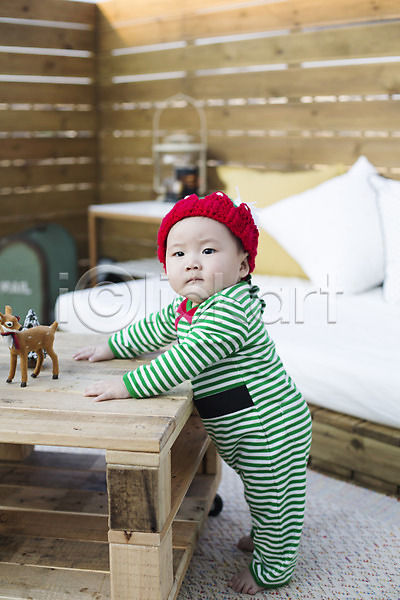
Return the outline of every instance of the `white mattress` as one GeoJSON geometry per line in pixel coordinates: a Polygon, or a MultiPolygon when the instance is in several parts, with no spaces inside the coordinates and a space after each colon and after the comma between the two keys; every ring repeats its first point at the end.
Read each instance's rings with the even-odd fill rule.
{"type": "Polygon", "coordinates": [[[264,294],[267,304],[266,315],[270,322],[276,317],[282,316],[276,298],[264,292],[274,289],[286,290],[290,312],[289,323],[278,322],[267,324],[267,328],[287,369],[308,401],[323,407],[394,427],[400,427],[400,306],[391,305],[383,301],[381,288],[357,295],[336,295],[330,299],[337,311],[335,323],[327,323],[327,296],[320,293],[309,295],[304,302],[304,323],[295,323],[295,287],[309,284],[301,280],[278,278],[254,277],[264,294]]]}
{"type": "MultiPolygon", "coordinates": [[[[267,328],[288,371],[310,403],[393,427],[400,427],[400,307],[383,302],[381,288],[359,295],[323,294],[303,279],[255,276],[254,281],[259,287],[267,305],[264,318],[267,328]]],[[[62,329],[76,332],[109,334],[150,313],[171,301],[174,294],[165,278],[151,278],[122,284],[114,284],[59,296],[56,305],[56,317],[62,329]]]]}

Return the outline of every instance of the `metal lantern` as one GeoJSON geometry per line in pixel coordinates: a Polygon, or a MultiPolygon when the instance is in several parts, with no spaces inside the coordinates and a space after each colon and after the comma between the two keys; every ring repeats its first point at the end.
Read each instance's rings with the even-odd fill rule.
{"type": "Polygon", "coordinates": [[[153,121],[153,151],[154,173],[154,189],[163,201],[176,201],[192,192],[203,196],[206,192],[206,167],[207,131],[205,114],[202,108],[196,105],[196,100],[183,94],[177,94],[166,100],[163,107],[158,109],[155,113],[153,121]],[[195,136],[187,133],[176,133],[162,137],[160,126],[161,117],[164,110],[171,108],[177,101],[185,101],[187,105],[191,106],[196,113],[198,124],[198,132],[195,136]]]}

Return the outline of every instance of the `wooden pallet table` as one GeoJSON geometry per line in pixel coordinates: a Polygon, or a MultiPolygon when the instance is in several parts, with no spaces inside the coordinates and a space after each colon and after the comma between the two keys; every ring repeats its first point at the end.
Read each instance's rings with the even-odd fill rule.
{"type": "Polygon", "coordinates": [[[100,363],[75,362],[71,358],[73,351],[89,341],[82,336],[57,332],[55,346],[60,359],[60,380],[52,381],[50,360],[37,379],[31,379],[26,388],[20,388],[18,370],[14,384],[5,383],[9,361],[7,347],[0,349],[0,598],[47,600],[74,598],[104,600],[173,600],[177,595],[202,526],[214,499],[220,477],[220,462],[198,416],[192,413],[190,386],[185,384],[168,394],[145,400],[118,400],[98,404],[81,394],[91,381],[123,374],[128,362],[117,360],[100,363]]]}

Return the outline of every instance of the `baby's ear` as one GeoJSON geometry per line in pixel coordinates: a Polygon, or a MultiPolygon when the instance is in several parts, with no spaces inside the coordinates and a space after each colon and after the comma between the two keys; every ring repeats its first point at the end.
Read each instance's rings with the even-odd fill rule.
{"type": "Polygon", "coordinates": [[[248,261],[248,253],[246,253],[243,258],[240,267],[240,274],[242,278],[245,278],[249,273],[250,269],[248,261]]]}

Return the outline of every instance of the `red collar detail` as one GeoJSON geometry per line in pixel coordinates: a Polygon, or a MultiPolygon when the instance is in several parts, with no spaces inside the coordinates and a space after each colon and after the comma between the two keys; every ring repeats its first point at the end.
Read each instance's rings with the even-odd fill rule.
{"type": "Polygon", "coordinates": [[[187,307],[188,299],[186,299],[178,306],[177,311],[178,315],[175,320],[175,328],[177,329],[179,321],[183,316],[191,325],[193,318],[193,317],[198,307],[198,305],[193,306],[192,308],[188,310],[187,307]]]}
{"type": "Polygon", "coordinates": [[[2,332],[1,335],[4,336],[9,336],[11,335],[13,339],[13,343],[16,349],[18,350],[20,347],[18,338],[15,332],[2,332]]]}

